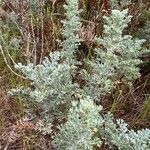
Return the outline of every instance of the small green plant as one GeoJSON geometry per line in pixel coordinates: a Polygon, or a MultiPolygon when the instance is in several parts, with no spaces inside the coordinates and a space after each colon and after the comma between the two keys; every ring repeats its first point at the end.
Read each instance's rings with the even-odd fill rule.
{"type": "Polygon", "coordinates": [[[24,95],[24,98],[27,99],[29,98],[30,101],[34,101],[36,103],[40,104],[45,115],[50,115],[49,120],[50,118],[53,120],[52,118],[56,115],[60,116],[59,115],[63,112],[64,113],[65,112],[65,108],[68,108],[72,99],[72,95],[74,95],[78,85],[74,83],[72,83],[72,79],[71,75],[74,71],[75,67],[68,65],[70,64],[63,63],[59,63],[59,61],[61,57],[60,55],[61,53],[56,51],[50,54],[50,58],[45,58],[45,59],[42,63],[42,64],[35,66],[32,64],[28,64],[27,66],[23,65],[20,63],[17,65],[15,67],[23,72],[23,73],[28,79],[32,81],[32,86],[34,86],[34,90],[29,88],[24,90],[23,89],[13,90],[13,94],[18,93],[21,95],[24,95]],[[61,113],[61,107],[59,106],[65,106],[61,113]]]}

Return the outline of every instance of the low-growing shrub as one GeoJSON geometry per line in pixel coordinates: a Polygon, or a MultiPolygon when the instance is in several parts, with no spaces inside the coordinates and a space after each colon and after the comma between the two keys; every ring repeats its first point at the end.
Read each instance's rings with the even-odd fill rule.
{"type": "MultiPolygon", "coordinates": [[[[101,145],[104,141],[109,144],[110,148],[114,149],[115,146],[122,150],[150,150],[150,129],[140,130],[136,132],[127,128],[127,124],[123,120],[119,119],[115,121],[113,117],[108,113],[107,115],[103,115],[101,111],[102,110],[101,106],[97,106],[93,101],[97,99],[111,91],[114,86],[114,82],[118,80],[125,83],[131,83],[132,80],[138,77],[139,73],[138,65],[142,62],[139,57],[143,51],[141,47],[144,41],[144,40],[133,39],[133,37],[129,35],[123,35],[123,30],[127,26],[131,19],[127,9],[122,11],[118,10],[112,10],[111,15],[103,17],[106,24],[104,26],[104,34],[100,37],[96,37],[95,41],[97,42],[98,46],[95,50],[95,57],[85,62],[89,66],[88,69],[84,69],[80,70],[81,78],[85,80],[84,86],[80,87],[74,79],[78,70],[78,64],[82,64],[84,62],[78,62],[75,56],[75,53],[80,43],[80,39],[77,33],[78,33],[81,26],[79,15],[80,11],[78,8],[78,0],[66,0],[66,5],[64,5],[66,12],[66,18],[63,22],[63,34],[64,40],[61,45],[63,50],[59,51],[51,52],[48,59],[47,57],[40,65],[29,64],[25,65],[19,63],[15,67],[19,70],[31,81],[33,88],[12,90],[10,94],[17,94],[24,95],[24,99],[29,101],[28,103],[34,102],[42,108],[41,116],[44,121],[46,120],[48,124],[55,125],[57,124],[53,124],[55,120],[63,120],[61,124],[55,128],[59,129],[54,136],[54,140],[52,141],[54,149],[63,150],[92,150],[101,145]]],[[[29,111],[30,107],[28,107],[29,111]]]]}

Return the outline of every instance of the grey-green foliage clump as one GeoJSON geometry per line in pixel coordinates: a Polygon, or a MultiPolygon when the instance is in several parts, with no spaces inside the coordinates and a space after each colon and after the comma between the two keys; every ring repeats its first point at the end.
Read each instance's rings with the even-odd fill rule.
{"type": "Polygon", "coordinates": [[[21,63],[15,66],[15,67],[23,73],[28,79],[32,81],[32,85],[34,86],[34,89],[29,88],[24,90],[23,89],[13,90],[12,92],[16,94],[20,93],[27,96],[27,95],[33,100],[40,104],[45,112],[45,117],[49,115],[51,116],[48,118],[52,118],[51,114],[55,114],[55,116],[60,115],[61,113],[61,117],[63,117],[65,112],[69,107],[74,96],[75,96],[76,90],[78,86],[77,84],[73,82],[73,77],[75,73],[76,67],[75,65],[76,63],[74,55],[75,52],[78,47],[80,39],[79,38],[77,33],[79,29],[80,25],[79,16],[80,11],[78,9],[78,1],[76,0],[67,0],[65,5],[64,6],[64,7],[66,11],[66,18],[63,22],[63,36],[64,40],[62,43],[62,51],[58,52],[51,52],[50,54],[50,58],[45,58],[45,59],[42,63],[42,64],[36,66],[33,64],[22,65],[21,63]],[[61,108],[60,106],[62,106],[62,110],[61,108]]]}
{"type": "Polygon", "coordinates": [[[139,73],[139,69],[138,66],[141,62],[139,58],[138,58],[142,53],[142,49],[141,45],[145,42],[145,40],[133,39],[133,37],[129,35],[123,35],[123,32],[124,28],[128,26],[128,24],[131,20],[132,16],[128,15],[128,10],[118,11],[120,10],[112,10],[112,13],[110,17],[104,16],[104,19],[106,23],[106,25],[104,25],[104,34],[103,38],[97,38],[97,40],[98,44],[103,46],[105,48],[97,49],[98,52],[99,50],[99,55],[101,54],[102,61],[109,62],[110,64],[114,69],[118,79],[122,79],[126,81],[131,81],[137,77],[139,73]]]}
{"type": "Polygon", "coordinates": [[[31,113],[32,109],[30,109],[30,105],[34,102],[39,106],[42,111],[40,115],[41,115],[42,119],[42,124],[39,125],[39,130],[44,132],[51,131],[52,124],[55,119],[63,120],[66,116],[69,109],[71,105],[71,101],[75,99],[76,91],[79,91],[78,86],[79,85],[72,81],[75,74],[76,68],[75,64],[77,64],[74,53],[78,47],[80,40],[77,33],[80,27],[79,15],[80,11],[78,11],[78,0],[72,1],[68,0],[64,7],[66,11],[66,20],[63,21],[63,36],[64,40],[61,45],[62,45],[62,51],[58,52],[51,52],[48,59],[46,57],[42,64],[36,65],[30,63],[26,65],[19,63],[18,65],[14,66],[19,70],[31,81],[32,87],[27,89],[21,88],[17,89],[13,89],[10,93],[14,95],[21,95],[24,99],[28,107],[28,112],[31,113]]]}
{"type": "Polygon", "coordinates": [[[81,74],[84,79],[86,80],[86,84],[83,88],[83,92],[86,96],[87,94],[89,95],[94,99],[100,98],[98,97],[104,95],[108,92],[110,92],[113,86],[113,84],[111,80],[111,76],[113,72],[113,68],[107,64],[104,64],[100,63],[101,59],[97,57],[96,59],[89,62],[87,63],[89,64],[91,68],[90,72],[85,70],[82,70],[81,74]]]}
{"type": "Polygon", "coordinates": [[[118,120],[116,125],[113,118],[109,115],[103,117],[103,116],[98,113],[101,112],[101,106],[97,106],[93,101],[100,96],[110,92],[113,87],[113,82],[118,79],[126,81],[130,81],[138,75],[138,70],[137,65],[141,62],[138,58],[143,40],[134,40],[130,35],[122,35],[122,31],[126,27],[128,22],[130,22],[131,16],[127,16],[127,10],[122,11],[116,10],[112,10],[112,15],[109,17],[104,17],[106,24],[104,27],[104,34],[102,38],[95,38],[100,47],[95,50],[97,56],[86,63],[90,66],[90,70],[82,70],[82,74],[86,82],[85,86],[81,89],[76,82],[73,77],[75,75],[77,62],[75,58],[75,52],[80,44],[80,40],[77,34],[79,30],[80,25],[78,5],[78,0],[66,0],[65,11],[66,9],[66,20],[63,21],[63,34],[64,40],[62,43],[62,51],[58,52],[51,52],[48,59],[47,57],[41,64],[37,65],[30,64],[26,65],[19,64],[15,66],[18,69],[30,80],[34,88],[32,88],[13,90],[12,93],[24,95],[26,100],[34,101],[42,107],[43,111],[43,118],[47,120],[46,124],[51,128],[53,124],[54,119],[63,119],[67,121],[60,125],[58,133],[55,133],[54,139],[52,143],[55,150],[92,150],[97,146],[101,146],[103,140],[105,139],[113,149],[115,145],[121,150],[149,150],[150,129],[149,131],[148,129],[135,132],[132,130],[128,130],[127,126],[122,120],[118,120]]]}
{"type": "Polygon", "coordinates": [[[29,96],[28,98],[33,101],[33,100],[38,103],[41,103],[41,105],[44,111],[48,111],[50,113],[54,114],[57,112],[59,105],[64,104],[62,105],[68,106],[70,103],[72,99],[72,95],[75,94],[76,88],[77,88],[77,84],[72,83],[72,78],[71,74],[75,71],[75,67],[65,63],[61,63],[59,62],[61,58],[60,53],[61,52],[52,52],[54,53],[50,53],[50,58],[45,58],[45,60],[40,64],[36,66],[32,64],[28,64],[27,66],[23,65],[20,63],[14,67],[18,68],[17,69],[21,70],[24,75],[26,75],[27,78],[32,81],[32,86],[34,86],[34,89],[28,89],[27,93],[25,94],[29,96]]]}
{"type": "Polygon", "coordinates": [[[62,57],[66,60],[68,64],[73,63],[75,63],[75,51],[77,50],[80,43],[80,39],[78,34],[81,25],[79,16],[80,12],[78,2],[78,0],[66,0],[66,5],[64,5],[64,7],[66,11],[65,16],[66,14],[66,19],[62,21],[63,23],[63,33],[64,41],[62,43],[62,57]]]}
{"type": "Polygon", "coordinates": [[[74,65],[70,65],[64,62],[61,62],[61,52],[54,52],[50,53],[49,58],[47,56],[45,59],[41,64],[35,66],[34,64],[23,65],[20,63],[15,66],[18,69],[30,80],[32,85],[30,88],[24,89],[25,88],[13,89],[10,93],[13,95],[18,95],[22,96],[28,109],[27,108],[28,113],[32,113],[32,109],[30,108],[30,104],[35,103],[42,111],[41,113],[42,123],[38,124],[38,129],[44,133],[48,133],[52,131],[51,130],[52,124],[55,119],[63,120],[62,119],[66,118],[67,112],[71,105],[71,101],[74,100],[73,94],[74,95],[75,95],[78,88],[78,85],[72,81],[72,75],[73,75],[76,68],[74,65]]]}
{"type": "Polygon", "coordinates": [[[96,41],[99,46],[99,48],[95,49],[96,55],[95,59],[90,60],[87,62],[90,66],[92,71],[88,72],[84,70],[82,73],[84,77],[87,82],[84,88],[87,94],[88,92],[94,98],[107,93],[108,92],[110,92],[113,86],[113,82],[117,80],[120,80],[126,83],[130,83],[131,81],[139,76],[139,70],[138,66],[141,62],[140,58],[138,57],[142,54],[142,50],[141,46],[145,40],[143,40],[133,39],[133,37],[129,35],[123,35],[123,31],[125,27],[127,27],[128,23],[131,21],[131,17],[132,16],[128,15],[128,10],[118,11],[120,10],[112,10],[112,12],[110,16],[109,17],[105,16],[103,17],[106,24],[104,26],[104,33],[102,37],[98,37],[97,36],[96,41]]]}
{"type": "Polygon", "coordinates": [[[140,28],[138,32],[138,36],[141,38],[142,38],[146,39],[147,45],[148,43],[150,48],[150,21],[146,21],[146,22],[143,28],[140,28]]]}
{"type": "Polygon", "coordinates": [[[116,124],[113,120],[115,119],[111,116],[113,115],[109,113],[105,116],[105,129],[103,131],[103,136],[112,148],[113,150],[115,145],[116,146],[117,146],[119,150],[149,150],[150,148],[150,131],[149,129],[145,129],[139,130],[136,132],[133,130],[129,130],[127,126],[129,126],[121,119],[116,120],[116,124]]]}
{"type": "Polygon", "coordinates": [[[103,124],[103,118],[99,115],[99,111],[101,111],[101,107],[95,105],[92,99],[89,98],[91,97],[87,97],[82,99],[81,98],[80,102],[73,102],[72,105],[73,105],[72,108],[70,108],[68,116],[68,120],[65,124],[60,127],[60,131],[55,137],[54,141],[53,141],[55,149],[60,150],[93,150],[93,146],[101,144],[101,140],[94,135],[96,135],[98,130],[103,124]]]}
{"type": "Polygon", "coordinates": [[[103,139],[107,143],[112,150],[116,149],[116,147],[120,150],[149,150],[150,148],[150,130],[148,129],[144,129],[136,131],[128,129],[128,125],[121,119],[119,119],[115,121],[111,113],[109,113],[103,116],[98,113],[103,109],[99,106],[96,106],[93,101],[90,97],[86,97],[86,98],[80,100],[80,102],[73,102],[73,106],[69,111],[68,118],[67,122],[59,127],[60,133],[56,134],[53,142],[54,148],[57,150],[93,150],[95,146],[101,146],[103,139]]]}

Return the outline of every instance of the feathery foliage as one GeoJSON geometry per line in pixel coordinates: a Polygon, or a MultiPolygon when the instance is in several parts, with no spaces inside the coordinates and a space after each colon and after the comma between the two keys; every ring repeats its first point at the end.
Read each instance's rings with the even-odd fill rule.
{"type": "Polygon", "coordinates": [[[65,111],[65,107],[67,110],[69,106],[70,105],[73,98],[72,95],[75,95],[78,85],[74,83],[73,84],[72,77],[76,68],[74,65],[75,61],[74,55],[75,51],[78,47],[79,43],[79,39],[77,33],[79,29],[80,25],[79,16],[78,6],[78,2],[71,0],[73,1],[67,0],[67,5],[63,5],[66,11],[66,20],[63,21],[63,34],[64,40],[62,43],[62,51],[60,52],[51,52],[50,55],[50,60],[49,58],[45,58],[45,60],[40,65],[34,66],[34,64],[23,65],[20,63],[15,67],[28,77],[28,79],[32,81],[32,85],[34,86],[34,90],[32,89],[28,89],[24,91],[17,90],[17,91],[13,90],[13,93],[20,92],[30,96],[31,99],[36,101],[40,103],[40,104],[46,112],[45,113],[46,115],[51,114],[58,114],[62,112],[57,110],[59,109],[61,104],[62,105],[64,106],[63,111],[64,113],[65,111]]]}
{"type": "Polygon", "coordinates": [[[95,105],[90,97],[86,97],[86,98],[80,100],[80,102],[73,102],[72,104],[72,108],[70,108],[68,116],[68,120],[64,125],[60,126],[60,132],[56,135],[54,140],[53,142],[55,146],[54,147],[58,150],[92,150],[94,145],[100,144],[102,142],[96,137],[94,137],[100,126],[102,126],[103,122],[103,120],[101,116],[99,115],[99,111],[101,111],[101,108],[95,105]]]}
{"type": "Polygon", "coordinates": [[[149,45],[150,43],[150,21],[146,21],[146,22],[143,28],[139,29],[139,31],[138,35],[140,38],[144,38],[149,45]]]}
{"type": "Polygon", "coordinates": [[[123,121],[125,120],[120,119],[116,120],[116,124],[113,120],[115,119],[111,116],[113,115],[109,113],[105,116],[105,123],[104,136],[106,140],[110,145],[113,148],[114,145],[118,147],[119,150],[149,150],[150,148],[150,131],[149,129],[145,129],[139,130],[136,132],[133,130],[129,130],[127,126],[129,126],[123,121]]]}
{"type": "Polygon", "coordinates": [[[75,55],[74,55],[76,50],[77,50],[80,43],[80,39],[77,33],[78,33],[81,26],[79,15],[81,11],[80,12],[78,4],[78,0],[66,0],[66,5],[64,5],[64,7],[66,11],[65,16],[66,14],[66,19],[62,21],[63,23],[63,33],[64,41],[62,43],[62,56],[67,62],[69,64],[75,63],[75,55]]]}
{"type": "Polygon", "coordinates": [[[78,0],[66,0],[66,5],[64,5],[66,12],[66,20],[63,21],[63,34],[64,40],[62,43],[62,51],[50,52],[50,58],[46,58],[41,64],[36,66],[32,64],[24,65],[20,63],[15,67],[28,77],[28,79],[32,81],[33,88],[29,88],[25,90],[14,90],[11,92],[16,93],[24,94],[26,99],[30,99],[30,101],[34,101],[41,106],[44,112],[44,118],[48,120],[51,125],[56,118],[65,119],[65,123],[60,125],[58,133],[55,134],[53,142],[53,147],[57,150],[93,150],[95,146],[100,145],[105,138],[109,145],[113,147],[115,145],[121,150],[127,149],[128,150],[132,149],[137,150],[149,150],[150,130],[147,129],[135,132],[127,128],[127,124],[122,120],[118,119],[116,124],[111,115],[104,115],[104,117],[98,113],[102,110],[101,106],[97,106],[94,102],[99,96],[104,95],[108,92],[110,92],[113,87],[113,81],[120,80],[126,83],[130,82],[138,76],[138,69],[137,65],[141,62],[138,58],[141,53],[141,46],[144,40],[133,39],[131,35],[123,35],[123,30],[131,20],[131,16],[127,14],[127,10],[120,11],[118,10],[112,10],[112,14],[108,17],[104,15],[104,19],[106,23],[104,26],[104,36],[95,38],[99,48],[95,49],[96,55],[95,57],[87,62],[89,66],[90,70],[82,70],[81,74],[86,81],[85,85],[81,90],[80,87],[73,79],[76,69],[76,65],[75,52],[78,48],[80,41],[78,34],[77,34],[81,25],[79,15],[80,12],[78,8],[78,0]]]}
{"type": "Polygon", "coordinates": [[[85,92],[90,94],[91,97],[95,99],[96,98],[107,93],[108,92],[110,92],[113,87],[113,83],[117,80],[119,80],[126,83],[129,83],[139,76],[139,70],[138,66],[141,62],[142,61],[138,58],[142,53],[142,48],[141,46],[145,40],[143,40],[133,39],[132,36],[128,35],[123,35],[123,31],[124,29],[131,20],[132,16],[128,15],[128,10],[118,11],[120,10],[112,10],[112,14],[109,17],[105,16],[103,17],[105,21],[104,30],[104,34],[102,37],[98,37],[97,36],[96,41],[99,46],[99,48],[95,49],[96,55],[97,56],[93,59],[87,62],[90,66],[91,70],[90,74],[87,70],[82,71],[82,74],[87,82],[84,88],[85,92]]]}

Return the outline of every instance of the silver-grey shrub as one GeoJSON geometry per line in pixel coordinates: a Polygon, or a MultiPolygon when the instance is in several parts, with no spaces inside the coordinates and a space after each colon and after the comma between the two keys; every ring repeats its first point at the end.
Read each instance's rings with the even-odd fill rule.
{"type": "Polygon", "coordinates": [[[101,144],[101,140],[95,136],[97,134],[98,130],[103,124],[103,119],[99,114],[100,110],[101,112],[101,107],[95,105],[92,99],[89,98],[91,97],[86,97],[82,99],[81,98],[80,102],[73,102],[72,104],[72,108],[70,108],[68,116],[68,120],[65,124],[60,126],[60,131],[55,137],[54,141],[53,141],[55,149],[60,150],[93,150],[93,146],[95,145],[99,145],[101,144]]]}
{"type": "Polygon", "coordinates": [[[80,39],[78,34],[77,34],[79,31],[81,26],[79,14],[80,14],[81,10],[79,10],[79,7],[78,0],[66,0],[66,4],[64,6],[66,13],[65,12],[66,19],[62,21],[63,25],[63,33],[64,41],[62,43],[62,57],[65,58],[65,62],[66,60],[68,64],[77,62],[75,60],[75,53],[78,48],[78,47],[80,44],[81,39],[80,39]]]}
{"type": "Polygon", "coordinates": [[[114,149],[114,146],[118,146],[116,147],[120,150],[149,150],[150,148],[150,130],[148,129],[144,129],[136,131],[132,130],[129,130],[128,127],[127,123],[123,122],[125,121],[121,119],[116,120],[116,124],[114,121],[114,119],[112,115],[113,114],[107,113],[109,114],[105,115],[104,124],[105,124],[105,128],[103,131],[103,136],[109,144],[112,149],[114,149]]]}
{"type": "Polygon", "coordinates": [[[102,37],[96,37],[95,40],[99,46],[100,47],[95,49],[96,57],[86,62],[90,66],[91,70],[90,71],[86,70],[82,70],[82,75],[86,81],[86,84],[84,88],[85,93],[87,93],[94,99],[109,92],[110,92],[113,87],[115,81],[118,81],[123,82],[129,84],[136,78],[139,76],[139,70],[138,65],[142,62],[139,58],[143,52],[142,47],[143,42],[145,42],[145,40],[134,39],[132,36],[128,35],[123,35],[123,31],[128,25],[128,24],[131,20],[132,16],[128,15],[128,11],[127,9],[122,11],[116,10],[112,10],[112,12],[110,16],[105,16],[103,17],[105,22],[104,28],[104,32],[102,37]]]}
{"type": "Polygon", "coordinates": [[[51,52],[48,59],[48,57],[46,57],[42,62],[42,64],[36,65],[30,63],[26,65],[24,65],[20,63],[15,66],[15,67],[23,73],[32,83],[31,83],[34,88],[34,89],[29,88],[27,89],[21,89],[13,90],[11,91],[15,94],[23,94],[30,97],[25,97],[40,104],[42,108],[45,112],[45,117],[49,115],[49,119],[52,120],[56,117],[53,118],[54,115],[58,117],[61,114],[62,119],[66,110],[69,109],[70,104],[71,106],[71,101],[74,100],[75,93],[78,86],[77,84],[73,82],[73,77],[75,73],[76,67],[75,65],[76,63],[74,56],[74,54],[78,47],[80,39],[78,38],[78,34],[77,34],[80,27],[79,15],[80,11],[78,9],[78,1],[76,0],[66,0],[66,5],[64,5],[64,7],[66,11],[66,18],[63,22],[63,29],[62,34],[64,39],[61,45],[62,46],[62,50],[61,51],[51,52]],[[62,104],[64,108],[62,110],[61,108],[62,104]]]}
{"type": "Polygon", "coordinates": [[[125,82],[130,82],[138,76],[138,69],[137,65],[141,62],[138,58],[141,53],[141,46],[144,40],[135,40],[129,35],[123,35],[123,30],[131,20],[131,16],[128,16],[128,11],[126,10],[121,11],[117,10],[112,10],[112,14],[108,17],[104,16],[105,23],[104,28],[104,36],[96,38],[99,48],[95,49],[96,57],[86,62],[89,66],[90,70],[82,70],[82,76],[86,82],[85,86],[81,89],[74,79],[73,76],[75,75],[77,62],[75,58],[75,52],[78,48],[80,41],[78,34],[77,34],[81,25],[79,15],[80,12],[78,8],[78,0],[66,0],[66,4],[64,7],[66,11],[66,18],[63,22],[63,33],[64,40],[62,43],[62,51],[51,52],[49,56],[39,65],[28,64],[24,65],[20,63],[14,67],[18,69],[30,80],[34,88],[12,90],[12,93],[17,94],[25,95],[26,100],[33,101],[40,105],[44,112],[44,117],[48,122],[46,123],[52,125],[54,119],[65,119],[66,121],[58,127],[59,131],[55,135],[52,143],[55,150],[93,150],[97,146],[101,146],[103,139],[107,142],[112,149],[116,146],[121,150],[149,150],[150,130],[146,129],[140,130],[136,132],[127,128],[127,124],[120,120],[116,123],[110,114],[102,116],[101,112],[102,108],[94,103],[94,100],[107,93],[110,92],[113,87],[113,82],[117,80],[121,80],[125,82]]]}
{"type": "Polygon", "coordinates": [[[20,63],[14,67],[18,68],[17,69],[21,70],[24,75],[26,75],[27,78],[32,81],[32,86],[34,86],[34,90],[30,90],[29,95],[31,99],[36,101],[37,102],[42,102],[42,103],[46,110],[49,109],[53,111],[57,109],[56,107],[62,103],[68,104],[71,99],[71,97],[75,92],[76,87],[77,89],[77,84],[72,83],[72,79],[71,75],[75,69],[75,67],[68,65],[70,64],[63,63],[59,63],[60,57],[61,59],[60,52],[52,52],[54,53],[50,53],[50,58],[46,57],[42,64],[35,66],[32,64],[28,64],[27,66],[23,65],[20,63]]]}

